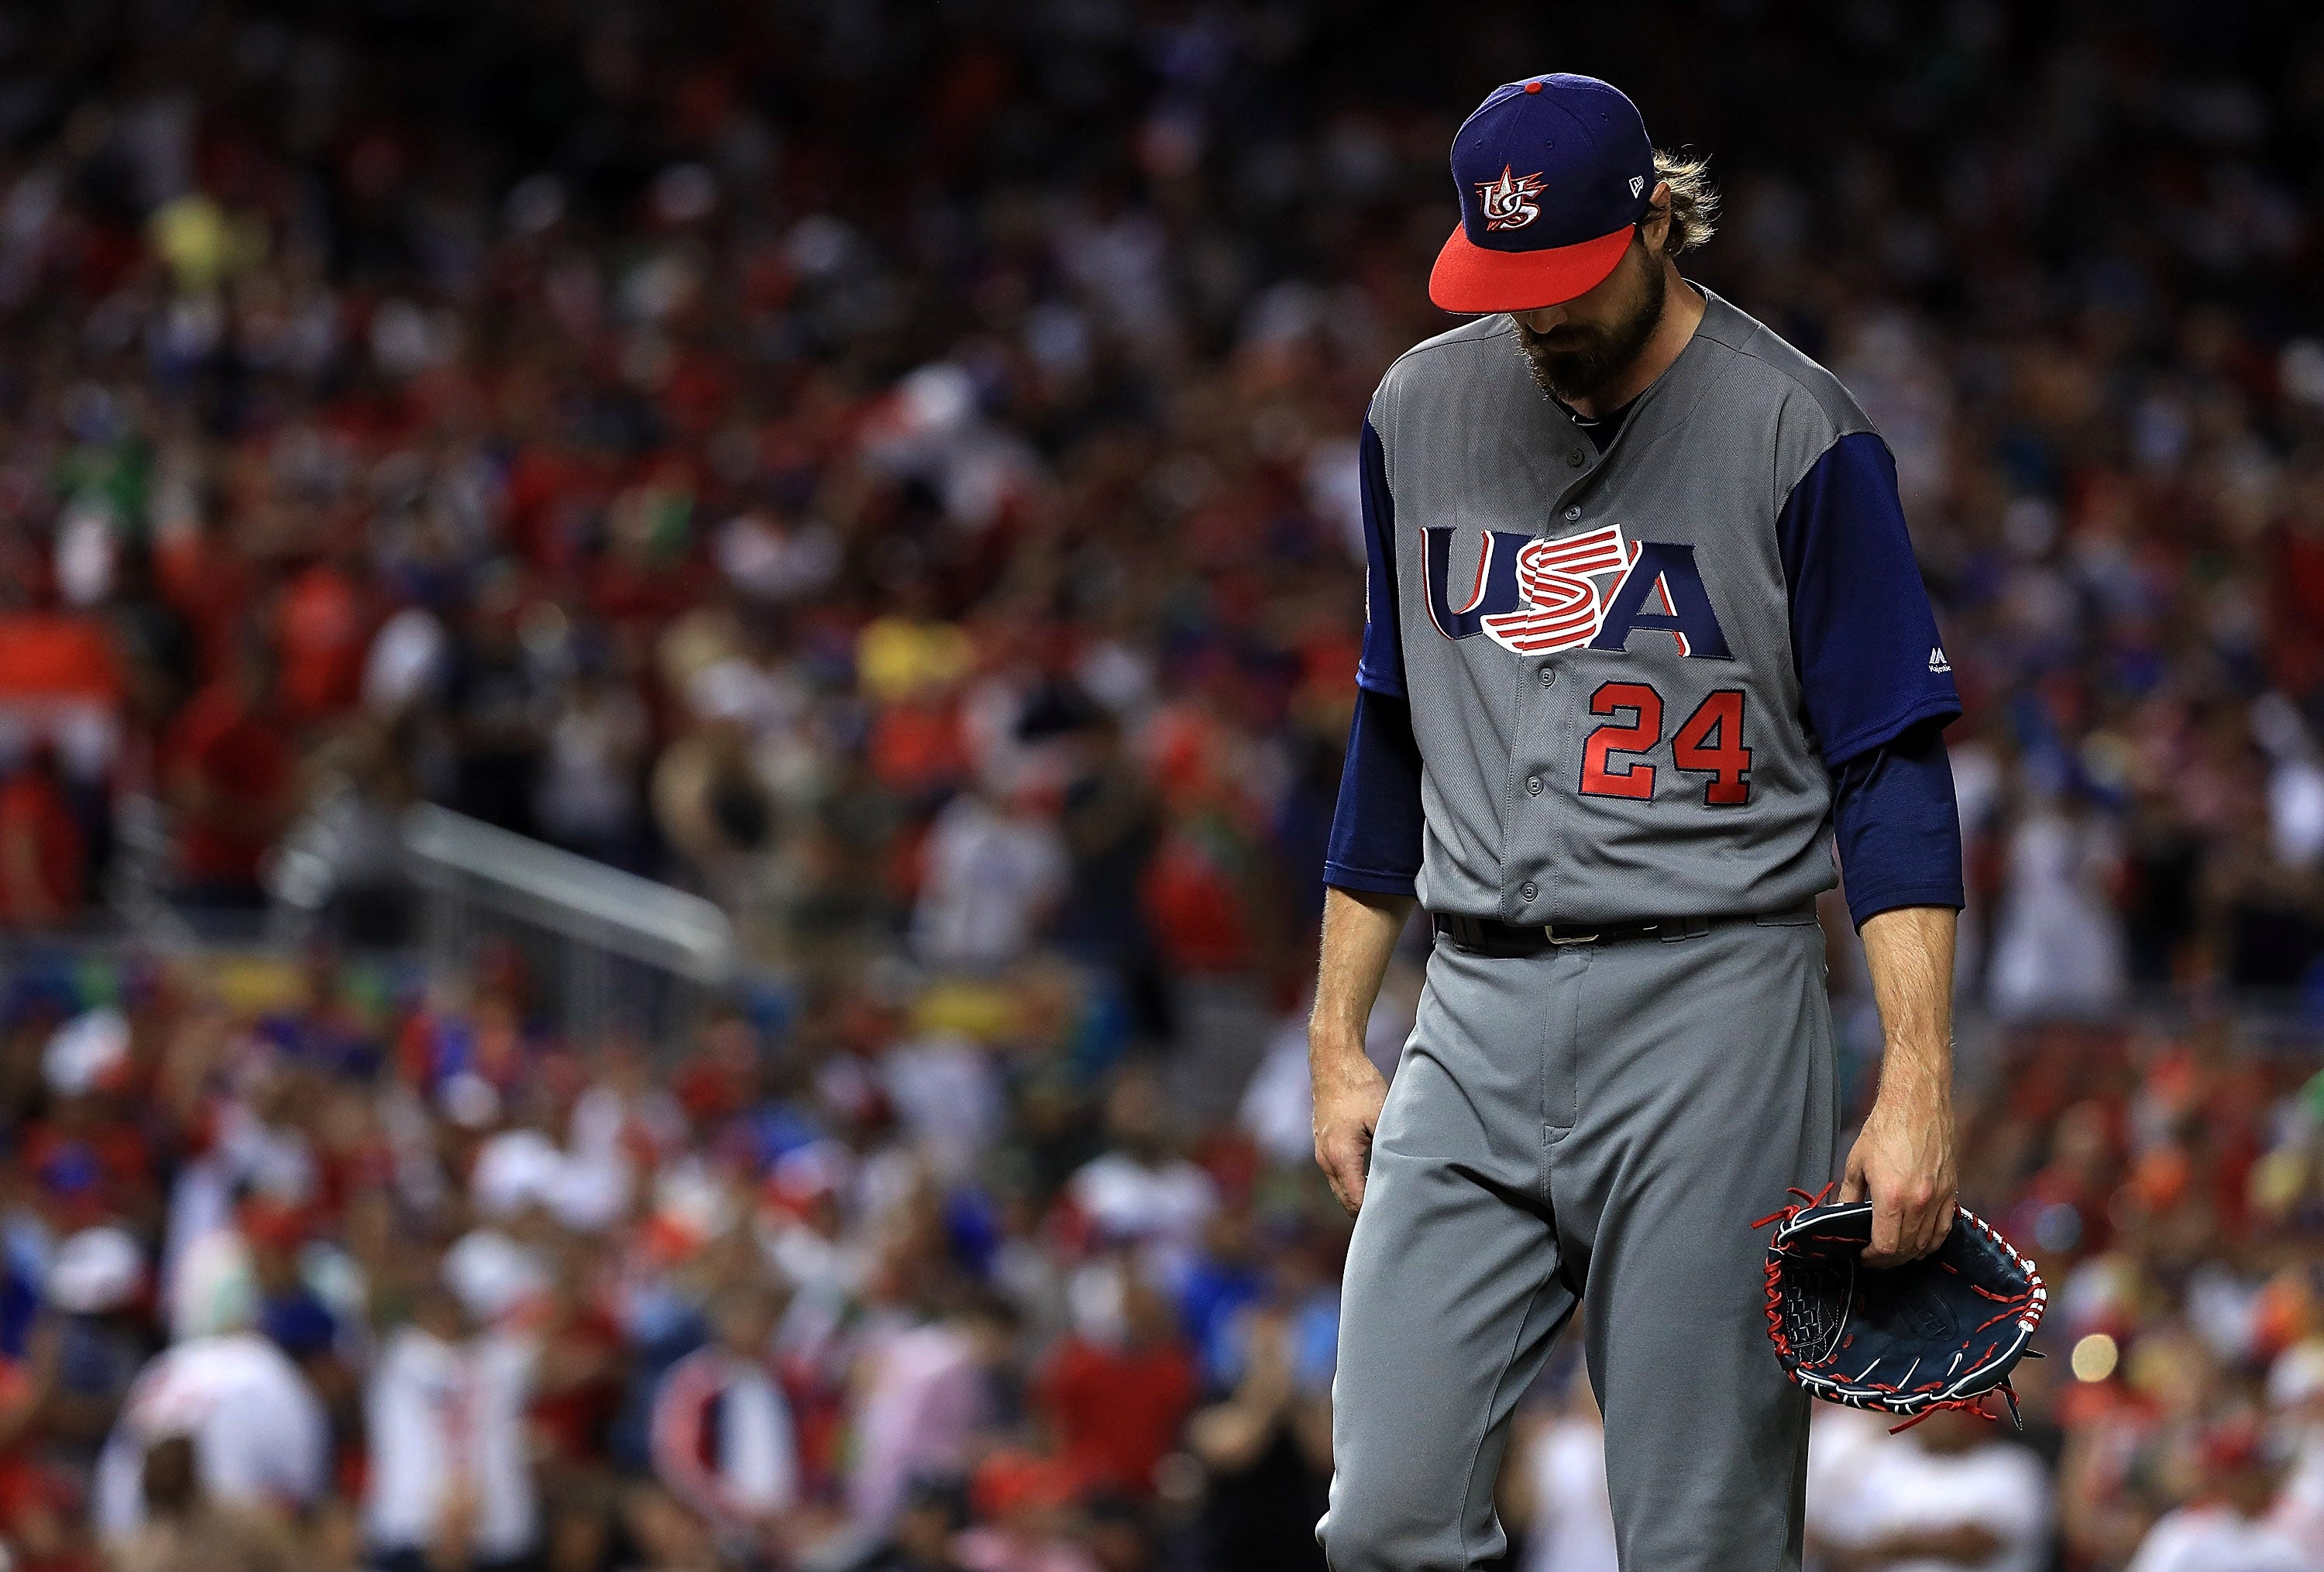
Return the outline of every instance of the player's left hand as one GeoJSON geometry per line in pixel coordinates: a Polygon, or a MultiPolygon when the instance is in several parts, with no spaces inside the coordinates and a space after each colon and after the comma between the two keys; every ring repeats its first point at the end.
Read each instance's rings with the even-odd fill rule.
{"type": "Polygon", "coordinates": [[[1869,1197],[1874,1207],[1872,1242],[1861,1257],[1866,1265],[1883,1268],[1922,1257],[1941,1244],[1953,1223],[1957,1181],[1954,1123],[1949,1088],[1889,1085],[1886,1079],[1848,1157],[1838,1200],[1850,1202],[1869,1197]]]}

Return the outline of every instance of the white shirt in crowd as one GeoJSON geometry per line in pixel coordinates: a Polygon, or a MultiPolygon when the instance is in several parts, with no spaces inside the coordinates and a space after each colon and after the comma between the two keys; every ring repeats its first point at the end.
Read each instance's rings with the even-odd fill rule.
{"type": "Polygon", "coordinates": [[[1989,1558],[1971,1563],[1920,1558],[1892,1563],[1886,1572],[2038,1572],[2046,1563],[2053,1497],[2047,1469],[2033,1451],[2006,1439],[1986,1440],[1959,1453],[1941,1453],[1923,1446],[1912,1431],[1892,1437],[1882,1417],[1819,1405],[1812,1429],[1806,1520],[1812,1539],[1840,1548],[1863,1549],[1903,1534],[1978,1528],[1992,1535],[2000,1546],[1989,1558]]]}
{"type": "Polygon", "coordinates": [[[388,1336],[365,1392],[371,1466],[364,1514],[366,1539],[382,1554],[427,1549],[440,1537],[455,1484],[464,1481],[473,1494],[472,1547],[482,1559],[514,1558],[531,1549],[538,1534],[538,1509],[524,1441],[524,1417],[537,1351],[530,1340],[492,1332],[461,1344],[449,1342],[409,1324],[388,1336]]]}
{"type": "Polygon", "coordinates": [[[2314,1566],[2324,1569],[2324,1427],[2315,1427],[2302,1434],[2297,1456],[2269,1521],[2297,1543],[2314,1566]]]}
{"type": "MultiPolygon", "coordinates": [[[[1064,892],[1069,870],[1066,851],[1056,827],[1035,815],[1008,812],[977,792],[957,796],[934,819],[926,844],[926,870],[913,921],[914,941],[922,957],[934,965],[977,968],[1006,966],[1026,951],[1041,915],[1064,892]]],[[[1136,900],[1136,892],[1124,891],[1124,902],[1136,900]]]]}
{"type": "Polygon", "coordinates": [[[1112,1150],[1085,1163],[1069,1181],[1066,1194],[1104,1239],[1114,1242],[1134,1242],[1142,1247],[1143,1263],[1157,1284],[1173,1287],[1182,1281],[1218,1203],[1216,1188],[1201,1167],[1183,1158],[1167,1158],[1150,1166],[1126,1151],[1112,1150]]]}
{"type": "Polygon", "coordinates": [[[2028,814],[2011,835],[2004,899],[1989,966],[1989,990],[1995,1009],[2011,1018],[2089,1014],[2105,1010],[2118,1001],[2125,985],[2124,940],[2120,918],[2105,892],[2117,852],[2109,831],[2095,820],[2043,807],[2028,814]]]}
{"type": "Polygon", "coordinates": [[[99,1461],[95,1485],[95,1517],[101,1534],[109,1538],[131,1533],[143,1521],[143,1466],[147,1446],[170,1436],[189,1436],[203,1491],[212,1501],[298,1509],[316,1501],[327,1483],[328,1429],[324,1408],[299,1368],[272,1342],[254,1333],[232,1333],[183,1342],[153,1357],[134,1383],[99,1461]]]}
{"type": "Polygon", "coordinates": [[[2246,1519],[2223,1504],[2182,1507],[2156,1521],[2126,1572],[2316,1572],[2316,1565],[2289,1533],[2267,1520],[2246,1519]]]}
{"type": "Polygon", "coordinates": [[[1549,1422],[1536,1435],[1526,1458],[1535,1511],[1526,1533],[1525,1572],[1618,1572],[1616,1540],[1606,1477],[1603,1428],[1585,1414],[1569,1413],[1549,1422]]]}
{"type": "Polygon", "coordinates": [[[1006,1092],[990,1055],[964,1037],[937,1034],[899,1044],[889,1051],[879,1069],[879,1079],[913,1137],[915,1146],[941,1180],[953,1183],[966,1179],[1007,1123],[1006,1092]]]}
{"type": "Polygon", "coordinates": [[[486,1139],[478,1150],[470,1181],[471,1195],[484,1217],[510,1219],[534,1207],[541,1207],[571,1230],[592,1233],[608,1226],[624,1214],[631,1198],[632,1180],[629,1161],[620,1146],[618,1124],[610,1140],[599,1138],[596,1125],[583,1127],[577,1118],[571,1145],[561,1148],[544,1133],[524,1127],[503,1131],[486,1139]]]}

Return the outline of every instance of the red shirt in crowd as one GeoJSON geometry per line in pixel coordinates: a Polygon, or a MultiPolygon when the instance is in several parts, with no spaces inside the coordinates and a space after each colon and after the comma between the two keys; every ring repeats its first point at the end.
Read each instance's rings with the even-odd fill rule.
{"type": "Polygon", "coordinates": [[[1108,1484],[1139,1497],[1152,1493],[1156,1466],[1173,1449],[1196,1395],[1196,1376],[1191,1354],[1175,1342],[1111,1349],[1074,1336],[1061,1345],[1039,1379],[1037,1398],[1056,1430],[1062,1457],[1085,1482],[1108,1484]]]}
{"type": "Polygon", "coordinates": [[[206,687],[182,711],[170,729],[165,751],[172,781],[187,797],[180,851],[183,874],[197,883],[254,883],[260,859],[281,829],[280,814],[294,770],[291,748],[279,723],[253,705],[231,680],[206,687]]]}
{"type": "Polygon", "coordinates": [[[192,628],[198,651],[199,676],[206,678],[228,668],[242,615],[252,604],[253,569],[247,557],[215,531],[201,531],[156,543],[155,562],[164,596],[192,628]]]}
{"type": "Polygon", "coordinates": [[[80,701],[111,705],[118,700],[124,686],[119,662],[106,624],[96,617],[68,613],[35,611],[0,615],[0,703],[24,701],[80,701]]]}
{"type": "Polygon", "coordinates": [[[0,927],[27,927],[57,922],[79,909],[84,892],[83,837],[52,769],[26,766],[0,781],[0,927]]]}
{"type": "Polygon", "coordinates": [[[371,628],[370,614],[362,587],[344,571],[330,563],[318,563],[298,575],[286,588],[277,609],[276,627],[283,702],[292,715],[302,719],[326,717],[351,707],[358,697],[371,628]]]}

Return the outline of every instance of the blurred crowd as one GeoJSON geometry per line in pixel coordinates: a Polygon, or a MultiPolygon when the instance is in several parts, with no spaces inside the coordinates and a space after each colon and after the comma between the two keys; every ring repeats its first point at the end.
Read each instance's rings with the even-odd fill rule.
{"type": "Polygon", "coordinates": [[[1176,980],[1297,986],[1345,726],[1360,584],[1353,429],[1385,363],[1443,325],[1420,286],[1450,215],[1443,152],[1462,107],[1521,69],[1585,64],[1625,82],[1663,140],[1710,153],[1729,200],[1702,276],[1839,370],[1892,443],[1968,714],[1953,757],[1974,850],[1970,996],[2014,1017],[2103,1013],[2144,990],[2299,1000],[2324,939],[2324,315],[2317,293],[2324,46],[2301,7],[1699,6],[1642,25],[1485,6],[1453,37],[1395,6],[1058,0],[924,6],[802,3],[684,16],[573,1],[533,6],[353,5],[325,20],[245,5],[27,7],[0,29],[0,925],[88,921],[138,886],[204,913],[302,900],[359,945],[402,937],[396,816],[419,799],[719,897],[770,966],[910,945],[930,965],[1001,966],[1045,936],[1118,977],[1148,1032],[1167,1035],[1176,980]]]}
{"type": "MultiPolygon", "coordinates": [[[[1887,436],[1968,714],[1950,737],[1971,861],[1962,1005],[1997,1021],[1964,1188],[2052,1272],[2051,1359],[2026,1370],[2029,1447],[1972,1419],[1819,1429],[1812,1534],[1827,1568],[2217,1568],[2324,1565],[2318,1082],[2236,1034],[2231,1006],[2324,1014],[2324,28],[2301,6],[1683,4],[1637,15],[1303,0],[798,0],[746,8],[372,0],[346,5],[30,4],[0,13],[0,939],[6,945],[0,1527],[19,1566],[390,1567],[1277,1568],[1315,1565],[1342,1222],[1308,1171],[1298,1005],[1349,707],[1362,587],[1352,432],[1388,360],[1443,326],[1422,283],[1452,216],[1443,157],[1458,117],[1493,84],[1543,68],[1594,70],[1631,91],[1660,141],[1709,153],[1728,211],[1699,276],[1836,368],[1887,436]],[[758,989],[671,1041],[567,1033],[517,951],[431,978],[397,969],[416,922],[398,823],[423,800],[713,897],[735,916],[758,989]],[[36,965],[32,935],[104,932],[157,902],[219,934],[269,909],[315,949],[297,987],[261,1007],[186,969],[36,965]],[[2169,1031],[2106,1024],[2161,1000],[2195,1024],[2169,1031]]],[[[1546,1572],[1609,1567],[1587,1388],[1563,1367],[1529,1408],[1504,1493],[1519,1564],[1546,1572]]],[[[1387,1056],[1417,982],[1402,967],[1376,1033],[1387,1056]]]]}
{"type": "MultiPolygon", "coordinates": [[[[1302,1040],[1293,1024],[1225,1118],[1188,1118],[1148,1056],[1108,1050],[1103,1003],[1085,977],[966,999],[948,982],[710,1013],[681,1040],[576,1040],[546,1026],[517,953],[490,945],[459,978],[314,954],[254,989],[202,961],[109,963],[59,952],[8,968],[0,1014],[0,1545],[19,1572],[1272,1572],[1323,1567],[1311,1534],[1324,1501],[1344,1220],[1308,1159],[1302,1040]]],[[[2051,1286],[2040,1361],[2017,1372],[2025,1429],[1956,1413],[1892,1436],[1873,1415],[1821,1409],[1812,1449],[1810,1541],[1820,1571],[2315,1572],[2324,1562],[2324,1084],[2311,1059],[2262,1052],[2222,1016],[2167,1032],[2058,1024],[2009,1037],[1963,1114],[1964,1196],[2027,1248],[2051,1286]]],[[[1615,1572],[1599,1424],[1572,1346],[1521,1406],[1500,1494],[1513,1569],[1615,1572]]],[[[1374,1035],[1384,1058],[1408,1031],[1417,965],[1403,955],[1374,1035]]]]}

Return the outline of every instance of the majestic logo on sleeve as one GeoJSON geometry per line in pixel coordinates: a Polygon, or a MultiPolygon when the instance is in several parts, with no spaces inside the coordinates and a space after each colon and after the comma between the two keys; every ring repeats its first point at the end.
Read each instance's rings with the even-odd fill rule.
{"type": "Polygon", "coordinates": [[[1445,637],[1457,640],[1482,633],[1514,654],[1531,656],[1578,647],[1624,653],[1633,633],[1665,632],[1674,636],[1680,656],[1730,660],[1730,652],[1689,544],[1651,541],[1623,542],[1618,525],[1610,525],[1554,541],[1508,532],[1488,532],[1480,547],[1475,578],[1464,606],[1453,606],[1450,588],[1452,528],[1434,527],[1424,530],[1426,602],[1433,623],[1445,637]]]}
{"type": "Polygon", "coordinates": [[[1538,207],[1530,199],[1543,191],[1544,172],[1536,171],[1523,177],[1514,177],[1512,165],[1506,165],[1499,180],[1476,182],[1489,231],[1522,228],[1530,224],[1538,215],[1538,207]]]}

